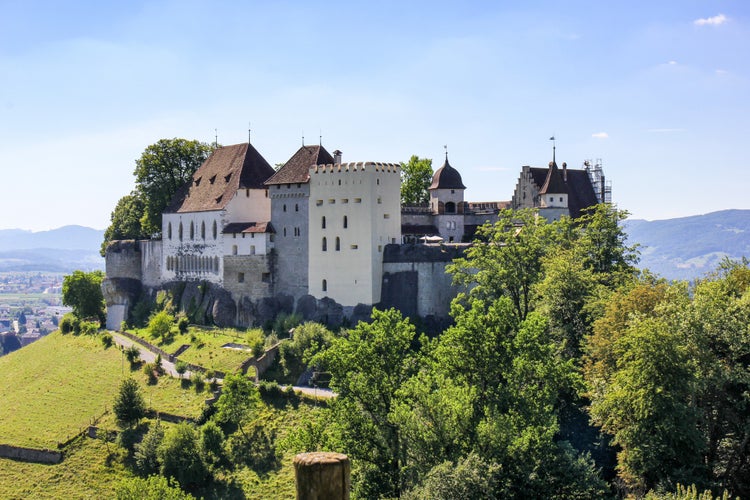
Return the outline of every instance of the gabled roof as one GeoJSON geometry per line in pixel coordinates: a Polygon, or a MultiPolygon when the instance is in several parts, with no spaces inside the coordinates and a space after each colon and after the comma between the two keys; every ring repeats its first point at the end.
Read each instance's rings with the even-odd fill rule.
{"type": "Polygon", "coordinates": [[[449,164],[448,159],[446,154],[445,164],[441,168],[437,170],[433,176],[432,183],[429,187],[430,190],[437,189],[466,189],[462,182],[461,174],[449,164]]]}
{"type": "Polygon", "coordinates": [[[272,176],[264,182],[267,185],[280,184],[307,183],[309,180],[309,169],[311,166],[335,163],[333,158],[323,146],[303,146],[272,176]]]}
{"type": "MultiPolygon", "coordinates": [[[[586,208],[596,205],[598,202],[595,191],[588,174],[585,170],[568,168],[566,171],[567,182],[563,180],[561,174],[560,177],[565,189],[564,191],[546,191],[550,193],[557,192],[563,192],[568,194],[568,206],[571,218],[576,218],[580,216],[582,211],[586,208]]],[[[529,169],[532,177],[532,181],[539,187],[541,194],[550,172],[550,168],[539,168],[533,167],[529,169]]]]}
{"type": "Polygon", "coordinates": [[[178,191],[165,212],[170,213],[177,213],[222,210],[234,196],[238,189],[264,189],[264,181],[274,174],[274,170],[251,144],[244,143],[216,149],[193,175],[191,182],[187,183],[178,191]]]}
{"type": "Polygon", "coordinates": [[[225,226],[222,231],[223,234],[258,233],[273,233],[275,232],[270,222],[237,222],[235,223],[230,223],[225,226]]]}
{"type": "Polygon", "coordinates": [[[562,176],[555,162],[550,162],[545,182],[539,192],[541,194],[548,194],[567,193],[567,189],[562,176]]]}

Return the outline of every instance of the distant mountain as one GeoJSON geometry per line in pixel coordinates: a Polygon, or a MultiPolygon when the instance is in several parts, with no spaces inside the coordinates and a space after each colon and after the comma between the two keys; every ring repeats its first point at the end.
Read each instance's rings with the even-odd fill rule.
{"type": "Polygon", "coordinates": [[[11,271],[27,271],[70,272],[77,269],[86,270],[104,269],[104,259],[98,254],[103,238],[103,231],[76,225],[71,225],[52,230],[36,232],[17,229],[0,230],[0,272],[11,271]]]}
{"type": "Polygon", "coordinates": [[[639,267],[648,269],[668,279],[692,280],[714,270],[724,257],[739,259],[745,256],[750,258],[750,210],[725,210],[708,214],[672,219],[651,221],[641,220],[628,220],[625,224],[629,244],[639,243],[641,255],[639,267]]]}

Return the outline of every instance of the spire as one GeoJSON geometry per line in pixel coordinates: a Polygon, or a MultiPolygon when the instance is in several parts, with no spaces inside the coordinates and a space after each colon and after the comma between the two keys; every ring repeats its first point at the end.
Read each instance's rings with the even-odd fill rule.
{"type": "Polygon", "coordinates": [[[554,134],[551,138],[550,136],[550,140],[553,141],[553,158],[552,162],[555,163],[556,163],[555,156],[555,152],[556,148],[555,143],[555,139],[554,134]]]}
{"type": "Polygon", "coordinates": [[[251,144],[251,125],[249,121],[248,124],[248,144],[251,144]]]}

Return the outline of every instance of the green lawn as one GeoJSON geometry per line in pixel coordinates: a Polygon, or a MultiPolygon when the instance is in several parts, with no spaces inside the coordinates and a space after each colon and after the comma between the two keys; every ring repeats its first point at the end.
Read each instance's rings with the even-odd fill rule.
{"type": "Polygon", "coordinates": [[[189,345],[191,346],[177,358],[186,362],[227,373],[232,373],[237,370],[244,361],[251,357],[251,353],[242,350],[223,348],[222,346],[228,343],[245,344],[245,332],[232,329],[203,329],[191,326],[187,334],[175,334],[171,342],[163,343],[150,337],[149,332],[145,329],[140,329],[130,332],[157,346],[170,354],[176,352],[181,345],[189,345]]]}
{"type": "Polygon", "coordinates": [[[55,332],[26,347],[0,358],[0,373],[3,379],[0,389],[0,441],[4,444],[53,449],[88,425],[110,408],[115,394],[123,377],[132,376],[141,383],[146,403],[155,410],[195,417],[199,415],[208,393],[196,393],[192,387],[182,390],[180,381],[162,376],[156,385],[150,386],[145,383],[145,376],[139,371],[131,372],[120,351],[114,347],[104,350],[98,337],[65,335],[55,332]]]}

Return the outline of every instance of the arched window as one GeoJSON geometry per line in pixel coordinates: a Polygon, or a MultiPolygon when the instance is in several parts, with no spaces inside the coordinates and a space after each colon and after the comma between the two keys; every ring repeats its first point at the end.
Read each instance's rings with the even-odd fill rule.
{"type": "Polygon", "coordinates": [[[348,226],[348,218],[345,214],[343,217],[343,228],[347,228],[348,226]]]}
{"type": "Polygon", "coordinates": [[[283,212],[286,212],[287,210],[286,204],[284,204],[283,207],[283,212]]]}
{"type": "Polygon", "coordinates": [[[285,226],[283,229],[283,234],[285,238],[287,235],[287,231],[285,226]]]}
{"type": "Polygon", "coordinates": [[[237,255],[238,253],[238,247],[237,245],[233,245],[232,248],[232,255],[237,255]]]}
{"type": "Polygon", "coordinates": [[[338,237],[336,237],[335,244],[335,249],[336,251],[340,251],[340,238],[338,237]]]}
{"type": "Polygon", "coordinates": [[[190,226],[190,239],[193,240],[194,238],[194,225],[193,221],[191,221],[190,226]]]}
{"type": "Polygon", "coordinates": [[[213,232],[213,239],[216,240],[217,236],[217,223],[215,220],[213,223],[212,234],[213,232]]]}
{"type": "Polygon", "coordinates": [[[327,291],[327,281],[328,280],[324,279],[322,281],[322,291],[327,291]]]}
{"type": "Polygon", "coordinates": [[[202,221],[201,224],[201,237],[204,241],[205,239],[205,221],[202,221]]]}
{"type": "Polygon", "coordinates": [[[327,251],[327,241],[326,237],[323,237],[322,242],[322,251],[327,251]]]}
{"type": "Polygon", "coordinates": [[[298,212],[299,210],[299,205],[297,204],[295,204],[295,212],[298,212]]]}
{"type": "Polygon", "coordinates": [[[168,239],[172,240],[172,226],[170,221],[168,224],[168,239]]]}
{"type": "Polygon", "coordinates": [[[179,240],[182,241],[183,239],[183,227],[182,222],[180,222],[178,232],[179,240]]]}
{"type": "Polygon", "coordinates": [[[325,229],[326,227],[326,217],[324,216],[322,216],[322,220],[321,225],[322,229],[325,229]]]}
{"type": "Polygon", "coordinates": [[[445,213],[455,213],[456,211],[456,204],[453,202],[448,202],[446,203],[445,204],[445,213]]]}

